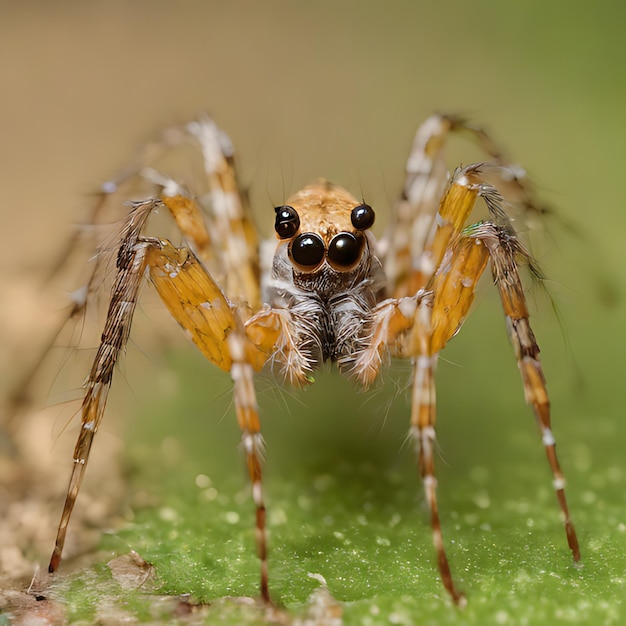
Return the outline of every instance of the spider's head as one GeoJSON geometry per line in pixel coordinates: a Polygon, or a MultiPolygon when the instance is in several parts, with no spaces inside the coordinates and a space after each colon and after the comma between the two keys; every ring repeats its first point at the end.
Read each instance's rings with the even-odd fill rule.
{"type": "Polygon", "coordinates": [[[276,207],[275,231],[280,242],[278,246],[286,244],[289,261],[297,272],[308,274],[318,271],[326,264],[338,272],[347,272],[358,266],[368,245],[365,231],[373,225],[375,217],[374,211],[369,205],[359,202],[345,190],[326,181],[322,180],[299,191],[287,201],[286,205],[276,207]]]}

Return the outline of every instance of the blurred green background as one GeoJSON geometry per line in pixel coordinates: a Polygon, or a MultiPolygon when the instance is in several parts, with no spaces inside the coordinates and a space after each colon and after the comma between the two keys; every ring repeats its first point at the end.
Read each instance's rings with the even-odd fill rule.
{"type": "MultiPolygon", "coordinates": [[[[531,296],[534,322],[553,404],[554,425],[586,566],[559,600],[563,588],[550,586],[546,570],[564,575],[569,563],[543,453],[506,338],[497,298],[483,284],[474,316],[445,352],[438,373],[441,514],[448,546],[469,545],[451,556],[453,568],[470,596],[470,611],[462,618],[447,603],[439,589],[425,511],[420,510],[412,451],[403,443],[407,428],[406,365],[385,375],[385,385],[368,399],[330,373],[306,393],[276,392],[268,375],[258,383],[269,450],[267,502],[291,521],[306,511],[302,522],[283,525],[275,513],[272,546],[278,597],[296,606],[316,584],[306,578],[305,553],[333,537],[333,524],[346,523],[338,533],[358,536],[364,502],[392,517],[397,509],[423,569],[417,585],[408,584],[406,574],[346,564],[343,576],[314,562],[309,566],[328,578],[332,595],[357,604],[370,598],[369,586],[388,599],[397,585],[402,591],[377,614],[368,604],[363,610],[375,624],[393,614],[411,624],[428,618],[519,622],[520,570],[534,583],[526,604],[545,607],[525,619],[619,623],[624,592],[626,501],[623,462],[626,433],[622,412],[626,402],[623,361],[626,214],[621,183],[625,132],[626,52],[623,31],[626,9],[618,2],[475,2],[178,2],[143,1],[1,3],[0,35],[1,229],[3,236],[1,371],[7,389],[46,335],[48,321],[60,308],[40,280],[86,209],[89,193],[125,165],[138,147],[162,128],[208,111],[229,134],[238,150],[241,175],[264,233],[271,232],[272,206],[312,179],[325,175],[378,208],[381,233],[385,211],[400,189],[407,151],[418,123],[433,111],[457,112],[486,127],[528,172],[560,219],[547,219],[545,229],[534,234],[533,249],[548,276],[547,287],[561,314],[561,323],[544,295],[531,296]],[[319,502],[314,479],[332,474],[337,496],[319,502]],[[525,537],[540,552],[532,567],[520,567],[525,537]],[[479,546],[494,541],[500,551],[490,562],[479,546]],[[292,537],[305,536],[308,548],[288,547],[292,537]],[[345,505],[325,527],[325,509],[345,505]]],[[[240,584],[190,589],[204,598],[226,593],[253,594],[257,572],[249,533],[250,503],[233,504],[245,483],[226,381],[181,341],[169,339],[164,357],[151,341],[131,346],[103,438],[123,436],[131,490],[172,506],[195,498],[194,476],[204,474],[233,492],[224,507],[239,512],[242,536],[227,543],[233,555],[245,555],[240,584]],[[160,494],[154,484],[170,485],[172,493],[160,494]]],[[[156,562],[141,527],[138,534],[112,540],[114,550],[139,546],[156,562]]],[[[196,522],[224,543],[227,530],[217,516],[196,522]]],[[[55,446],[59,473],[76,431],[69,429],[55,446]]],[[[31,435],[49,443],[60,429],[52,425],[31,435]]],[[[52,382],[40,382],[43,399],[52,382]]],[[[212,515],[204,508],[187,516],[212,515]]]]}

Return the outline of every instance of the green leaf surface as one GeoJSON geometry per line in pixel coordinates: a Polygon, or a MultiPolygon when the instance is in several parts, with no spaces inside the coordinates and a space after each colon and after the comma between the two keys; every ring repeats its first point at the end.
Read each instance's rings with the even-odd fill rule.
{"type": "MultiPolygon", "coordinates": [[[[622,476],[617,451],[605,445],[604,461],[589,470],[589,451],[594,445],[583,427],[567,430],[567,444],[561,447],[570,484],[568,496],[582,544],[583,562],[577,567],[571,562],[540,440],[530,414],[519,397],[514,404],[515,427],[494,428],[492,408],[471,419],[472,440],[464,438],[462,429],[442,428],[438,464],[440,504],[444,535],[455,579],[469,600],[465,611],[455,608],[440,583],[412,447],[406,444],[406,394],[380,388],[369,394],[358,393],[334,372],[321,373],[315,386],[291,397],[261,392],[268,452],[265,486],[270,536],[270,582],[274,601],[293,617],[305,612],[309,596],[321,583],[310,574],[323,576],[331,596],[341,603],[345,624],[621,623],[623,607],[626,537],[621,504],[622,476]]],[[[155,594],[191,594],[196,602],[209,603],[224,597],[257,596],[259,574],[253,535],[254,514],[233,415],[205,399],[229,382],[211,374],[216,389],[209,390],[202,360],[174,354],[173,366],[182,385],[171,404],[148,407],[140,429],[130,428],[133,490],[151,506],[134,508],[133,520],[104,540],[103,549],[118,554],[134,550],[156,567],[155,594]]],[[[457,402],[442,402],[453,422],[459,422],[460,408],[472,400],[468,389],[459,388],[457,402]]],[[[232,606],[218,603],[208,614],[208,622],[232,606]]],[[[386,377],[399,380],[407,377],[406,369],[393,369],[386,377]]],[[[265,619],[260,611],[251,611],[247,620],[265,619]]],[[[238,610],[230,623],[245,623],[238,610]]]]}

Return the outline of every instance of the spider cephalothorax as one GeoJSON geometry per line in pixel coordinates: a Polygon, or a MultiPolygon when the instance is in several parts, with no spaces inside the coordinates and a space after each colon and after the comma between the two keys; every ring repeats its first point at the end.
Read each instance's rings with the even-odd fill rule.
{"type": "MultiPolygon", "coordinates": [[[[312,383],[312,372],[328,359],[366,386],[375,379],[388,355],[412,360],[410,431],[418,455],[442,581],[456,604],[465,600],[453,582],[440,527],[434,461],[436,405],[434,375],[439,353],[460,329],[471,308],[475,287],[489,262],[503,306],[507,328],[524,385],[525,396],[537,419],[574,560],[581,556],[565,498],[565,481],[556,456],[547,392],[518,269],[519,264],[535,267],[530,254],[519,240],[504,207],[511,203],[533,210],[531,190],[521,170],[504,161],[484,131],[466,125],[457,118],[434,115],[418,129],[407,166],[406,181],[385,236],[378,244],[369,230],[374,222],[374,210],[341,188],[322,180],[302,189],[275,209],[276,248],[268,270],[262,272],[257,234],[245,196],[238,191],[231,142],[209,118],[194,122],[177,131],[178,141],[192,141],[200,147],[206,174],[206,189],[193,193],[151,167],[148,155],[116,182],[104,186],[103,198],[133,176],[153,185],[155,197],[134,203],[120,230],[115,279],[102,340],[86,385],[82,409],[82,429],[75,448],[74,465],[49,570],[54,573],[60,563],[67,527],[85,470],[92,441],[102,419],[116,361],[126,345],[141,284],[147,274],[171,314],[209,361],[231,374],[234,388],[234,402],[256,506],[256,539],[261,565],[261,597],[269,603],[269,582],[262,474],[263,447],[253,373],[273,364],[288,382],[300,385],[312,383]],[[448,133],[462,129],[474,136],[492,161],[459,168],[448,178],[443,154],[448,133]],[[186,239],[186,247],[178,248],[166,240],[143,236],[144,225],[154,208],[165,205],[186,239]],[[489,219],[472,224],[470,218],[475,203],[482,199],[489,211],[489,219]]],[[[92,293],[98,282],[92,278],[84,293],[92,293]]]]}
{"type": "MultiPolygon", "coordinates": [[[[307,361],[307,370],[312,371],[328,358],[337,361],[342,369],[349,369],[357,354],[362,351],[371,326],[372,310],[382,297],[386,283],[381,263],[375,254],[375,240],[367,230],[373,224],[374,213],[372,208],[356,201],[348,192],[325,181],[306,187],[290,199],[287,205],[276,208],[276,231],[279,238],[267,287],[266,300],[272,307],[290,310],[294,325],[295,342],[307,361]]],[[[278,352],[275,359],[285,368],[282,354],[278,352]]]]}

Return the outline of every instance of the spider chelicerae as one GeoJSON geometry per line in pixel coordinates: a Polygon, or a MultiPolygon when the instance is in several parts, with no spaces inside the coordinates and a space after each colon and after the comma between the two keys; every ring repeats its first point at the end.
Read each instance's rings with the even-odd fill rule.
{"type": "MultiPolygon", "coordinates": [[[[82,423],[74,454],[74,465],[48,571],[54,574],[60,563],[67,530],[95,436],[103,416],[116,362],[127,344],[140,289],[147,276],[170,313],[208,360],[232,375],[234,401],[256,509],[256,541],[261,568],[260,591],[263,601],[270,603],[265,502],[262,483],[263,444],[254,381],[255,373],[268,365],[289,383],[302,386],[313,382],[313,373],[324,361],[335,361],[339,370],[368,388],[390,356],[412,361],[412,390],[409,410],[410,434],[418,455],[442,584],[457,605],[466,602],[453,580],[441,533],[434,462],[436,401],[434,375],[439,353],[458,331],[469,313],[477,284],[488,263],[502,303],[506,326],[523,381],[525,397],[537,418],[574,561],[580,560],[580,551],[564,493],[565,480],[556,455],[548,397],[519,272],[521,264],[538,274],[536,263],[517,235],[506,207],[516,204],[527,210],[537,209],[523,171],[505,160],[487,133],[454,116],[432,115],[418,128],[408,160],[404,188],[394,207],[387,233],[377,242],[370,230],[376,217],[373,208],[325,179],[306,186],[275,209],[273,256],[267,264],[246,197],[239,191],[231,142],[212,120],[205,117],[169,132],[116,180],[102,186],[101,205],[135,179],[150,185],[150,198],[131,203],[115,241],[114,279],[103,335],[87,381],[81,412],[82,423]],[[153,166],[155,154],[178,149],[182,144],[194,144],[202,154],[204,190],[187,189],[153,166]],[[443,154],[448,136],[455,131],[471,134],[489,160],[458,168],[449,176],[443,154]],[[143,233],[147,219],[159,206],[168,208],[185,240],[183,248],[143,233]],[[469,218],[478,200],[485,202],[489,218],[474,224],[469,218]]],[[[79,313],[98,284],[98,256],[93,276],[75,303],[72,315],[79,313]]]]}

